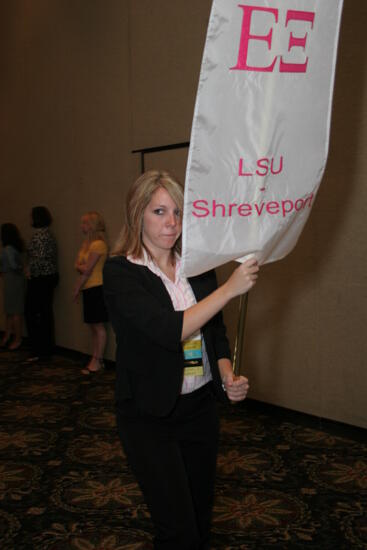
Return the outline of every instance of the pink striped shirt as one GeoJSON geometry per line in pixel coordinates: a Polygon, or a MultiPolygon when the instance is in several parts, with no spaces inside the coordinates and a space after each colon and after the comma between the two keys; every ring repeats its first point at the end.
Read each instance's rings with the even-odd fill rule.
{"type": "MultiPolygon", "coordinates": [[[[152,273],[160,277],[171,299],[175,311],[184,311],[197,303],[192,289],[187,279],[180,275],[180,269],[181,261],[180,257],[176,254],[175,277],[174,282],[162,272],[158,266],[153,261],[144,250],[144,254],[143,258],[135,258],[128,256],[127,258],[130,262],[148,267],[152,273]]],[[[204,340],[201,334],[201,330],[191,336],[193,337],[201,335],[202,353],[202,360],[205,374],[197,376],[184,376],[181,390],[181,394],[186,394],[196,390],[211,380],[212,378],[204,340]]]]}

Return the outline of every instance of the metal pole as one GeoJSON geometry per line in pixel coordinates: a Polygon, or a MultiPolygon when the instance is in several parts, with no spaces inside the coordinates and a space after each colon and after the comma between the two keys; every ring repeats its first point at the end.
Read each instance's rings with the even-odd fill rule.
{"type": "Polygon", "coordinates": [[[243,348],[244,339],[244,335],[246,320],[248,300],[248,293],[247,293],[240,296],[239,309],[239,316],[237,329],[237,333],[235,343],[233,361],[233,370],[235,375],[239,376],[240,374],[241,363],[243,348]]]}

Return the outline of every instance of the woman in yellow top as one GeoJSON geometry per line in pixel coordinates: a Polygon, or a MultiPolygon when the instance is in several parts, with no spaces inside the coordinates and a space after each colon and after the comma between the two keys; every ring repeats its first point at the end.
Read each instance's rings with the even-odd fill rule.
{"type": "Polygon", "coordinates": [[[79,251],[75,265],[76,269],[80,275],[74,288],[73,299],[76,300],[82,290],[83,302],[84,322],[89,325],[92,333],[93,351],[92,357],[86,368],[82,370],[82,374],[88,374],[100,371],[103,367],[103,355],[106,343],[106,331],[104,323],[108,321],[108,317],[103,298],[103,278],[102,271],[108,252],[108,247],[106,242],[105,225],[103,218],[98,212],[89,212],[81,217],[81,229],[85,238],[79,251]]]}

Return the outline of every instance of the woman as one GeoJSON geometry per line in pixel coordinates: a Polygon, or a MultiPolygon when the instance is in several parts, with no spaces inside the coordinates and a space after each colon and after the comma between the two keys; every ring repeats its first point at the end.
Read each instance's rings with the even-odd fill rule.
{"type": "Polygon", "coordinates": [[[125,452],[148,504],[155,529],[155,549],[208,549],[218,440],[218,417],[213,393],[223,399],[226,393],[231,402],[245,399],[249,386],[246,378],[233,376],[229,348],[221,313],[222,307],[234,297],[247,291],[256,283],[258,267],[254,259],[239,266],[225,284],[218,288],[214,271],[187,280],[180,275],[180,243],[182,220],[183,192],[179,183],[168,172],[150,171],[141,176],[133,185],[127,197],[126,218],[119,243],[111,258],[106,261],[104,272],[105,299],[117,341],[117,378],[116,389],[118,430],[125,452]]]}
{"type": "Polygon", "coordinates": [[[25,362],[30,363],[48,359],[52,355],[55,343],[54,334],[54,326],[53,303],[54,291],[59,279],[57,261],[57,246],[56,241],[50,229],[52,222],[52,217],[48,209],[44,206],[35,206],[31,212],[31,224],[34,230],[32,237],[27,248],[27,264],[26,272],[28,279],[25,308],[26,324],[31,347],[31,355],[25,362]]]}
{"type": "Polygon", "coordinates": [[[83,300],[84,322],[89,325],[91,331],[93,347],[93,354],[89,363],[86,368],[82,370],[82,374],[89,374],[98,372],[104,367],[103,356],[106,343],[106,332],[104,324],[108,319],[103,297],[103,289],[102,284],[103,280],[102,271],[108,252],[108,248],[106,243],[105,224],[101,215],[97,212],[88,212],[81,218],[81,230],[85,237],[82,245],[77,257],[75,267],[80,275],[75,286],[73,297],[75,301],[82,289],[83,300]]]}
{"type": "Polygon", "coordinates": [[[8,350],[16,350],[22,345],[22,335],[24,308],[25,282],[24,271],[24,264],[22,254],[24,251],[24,244],[17,227],[11,223],[6,223],[1,226],[1,239],[3,248],[1,253],[0,262],[0,271],[3,276],[4,310],[6,319],[5,332],[0,345],[3,347],[8,345],[8,350]]]}

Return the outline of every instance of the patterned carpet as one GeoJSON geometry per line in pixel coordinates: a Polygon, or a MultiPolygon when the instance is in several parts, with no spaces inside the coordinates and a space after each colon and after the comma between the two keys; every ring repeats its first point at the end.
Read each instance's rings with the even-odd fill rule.
{"type": "MultiPolygon", "coordinates": [[[[152,537],[150,519],[139,490],[130,472],[116,436],[113,402],[114,369],[110,368],[89,378],[79,373],[86,359],[60,353],[49,363],[31,366],[20,364],[26,356],[26,351],[11,352],[0,351],[0,550],[48,549],[53,550],[133,550],[149,548],[152,537]]],[[[213,531],[213,549],[271,549],[275,548],[346,549],[367,549],[367,446],[364,431],[267,406],[249,400],[243,405],[222,409],[222,435],[218,469],[213,531]]]]}

